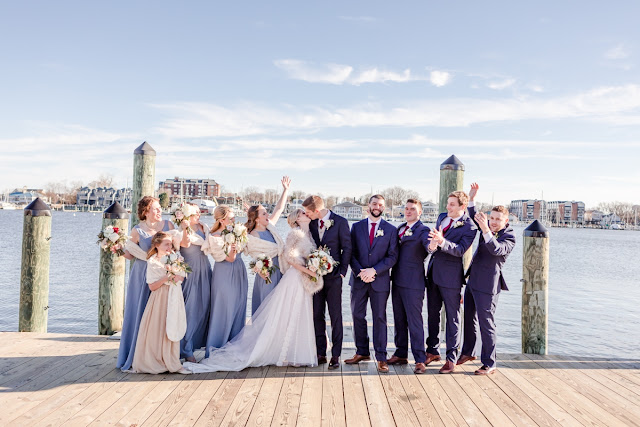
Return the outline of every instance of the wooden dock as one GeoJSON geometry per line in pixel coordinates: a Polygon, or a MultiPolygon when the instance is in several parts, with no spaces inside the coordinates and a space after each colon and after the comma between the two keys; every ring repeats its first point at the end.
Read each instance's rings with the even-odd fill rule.
{"type": "MultiPolygon", "coordinates": [[[[591,425],[605,426],[640,425],[640,360],[620,360],[584,357],[537,356],[500,353],[498,373],[488,377],[473,376],[478,363],[461,365],[452,375],[438,375],[441,363],[429,366],[425,375],[413,375],[411,365],[391,368],[389,374],[378,374],[372,361],[354,366],[344,365],[337,371],[328,371],[325,365],[315,368],[264,367],[247,369],[238,373],[218,373],[191,375],[167,374],[162,375],[126,374],[115,368],[119,343],[102,336],[2,332],[0,336],[0,426],[57,426],[112,425],[135,426],[178,425],[347,426],[530,425],[550,426],[591,425]]],[[[353,343],[347,343],[343,358],[354,354],[353,343]]]]}

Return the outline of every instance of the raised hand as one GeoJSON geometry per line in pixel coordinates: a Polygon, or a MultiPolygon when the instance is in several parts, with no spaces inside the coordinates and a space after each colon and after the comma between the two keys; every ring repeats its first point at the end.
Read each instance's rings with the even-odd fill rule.
{"type": "Polygon", "coordinates": [[[474,200],[479,188],[479,185],[475,182],[471,184],[471,189],[469,193],[469,197],[470,201],[474,201],[474,200]]]}
{"type": "Polygon", "coordinates": [[[486,233],[490,231],[486,214],[483,212],[479,212],[475,214],[475,219],[479,227],[483,233],[486,233]]]}
{"type": "Polygon", "coordinates": [[[290,186],[291,182],[291,178],[290,180],[289,176],[284,176],[281,181],[282,185],[284,190],[288,190],[290,186]]]}
{"type": "Polygon", "coordinates": [[[429,236],[431,239],[431,244],[433,244],[436,246],[444,242],[444,237],[442,231],[442,226],[441,224],[440,228],[434,228],[434,229],[430,231],[429,236]]]}

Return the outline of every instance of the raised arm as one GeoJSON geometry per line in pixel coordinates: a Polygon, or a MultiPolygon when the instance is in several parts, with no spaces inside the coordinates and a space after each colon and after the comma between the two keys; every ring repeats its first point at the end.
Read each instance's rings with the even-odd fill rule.
{"type": "Polygon", "coordinates": [[[273,212],[269,217],[269,221],[273,223],[277,222],[285,208],[288,192],[290,186],[291,180],[288,176],[283,176],[282,181],[283,190],[281,196],[276,205],[273,212]]]}

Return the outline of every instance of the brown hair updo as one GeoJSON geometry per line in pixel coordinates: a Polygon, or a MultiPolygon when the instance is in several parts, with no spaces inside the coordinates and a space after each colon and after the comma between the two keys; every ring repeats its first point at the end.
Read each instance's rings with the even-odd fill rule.
{"type": "Polygon", "coordinates": [[[248,233],[250,233],[255,229],[260,208],[265,208],[261,205],[253,205],[248,209],[247,214],[247,221],[245,224],[248,233]]]}
{"type": "Polygon", "coordinates": [[[151,258],[154,255],[158,253],[158,252],[157,248],[162,241],[166,238],[170,237],[168,234],[162,231],[159,231],[152,237],[151,242],[151,247],[147,254],[147,259],[151,258]]]}
{"type": "Polygon", "coordinates": [[[228,217],[231,212],[232,214],[232,210],[229,206],[223,205],[218,205],[214,210],[214,214],[213,214],[215,221],[212,227],[210,232],[213,233],[220,229],[222,226],[221,221],[228,217]]]}
{"type": "Polygon", "coordinates": [[[139,220],[142,221],[146,220],[146,216],[153,202],[159,202],[159,199],[151,196],[145,196],[139,200],[137,207],[137,215],[139,220]]]}

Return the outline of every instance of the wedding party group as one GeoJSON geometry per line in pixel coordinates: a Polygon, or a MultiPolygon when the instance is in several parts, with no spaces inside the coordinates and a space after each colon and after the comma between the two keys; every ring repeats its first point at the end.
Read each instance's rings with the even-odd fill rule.
{"type": "Polygon", "coordinates": [[[210,228],[200,221],[200,213],[196,205],[185,203],[172,211],[172,221],[163,220],[159,200],[146,195],[137,204],[138,223],[127,237],[123,231],[110,226],[99,234],[101,248],[131,260],[117,367],[128,372],[157,374],[162,372],[191,373],[233,371],[266,365],[311,367],[328,363],[328,369],[339,369],[343,343],[342,280],[348,276],[356,353],[343,363],[353,364],[372,359],[366,316],[368,305],[371,310],[373,351],[379,373],[389,372],[389,365],[409,363],[409,342],[415,363],[414,373],[423,374],[431,363],[441,361],[439,336],[442,306],[446,315],[446,356],[439,373],[452,373],[457,365],[476,359],[476,347],[480,347],[481,368],[474,372],[481,376],[496,372],[496,331],[495,314],[500,291],[508,290],[501,270],[516,241],[508,221],[509,211],[503,206],[494,206],[490,213],[476,212],[474,200],[480,186],[472,184],[470,192],[455,191],[448,195],[447,212],[440,214],[433,230],[421,223],[422,205],[418,199],[407,199],[404,210],[404,222],[397,227],[382,218],[386,207],[383,195],[372,195],[368,201],[367,218],[352,224],[326,207],[320,196],[310,196],[286,218],[291,229],[284,240],[274,226],[285,209],[291,180],[282,178],[283,192],[271,215],[262,205],[248,207],[246,224],[236,224],[233,209],[218,205],[213,214],[215,222],[210,228]],[[393,311],[395,353],[387,358],[387,305],[390,295],[393,311]],[[248,272],[241,255],[251,258],[250,266],[255,275],[251,304],[251,318],[247,322],[248,272]],[[463,257],[479,233],[478,244],[469,267],[465,271],[463,257]],[[427,339],[422,315],[425,297],[427,306],[427,339]],[[204,348],[206,357],[197,363],[194,351],[204,348]],[[327,311],[331,327],[327,337],[327,311]]]}

